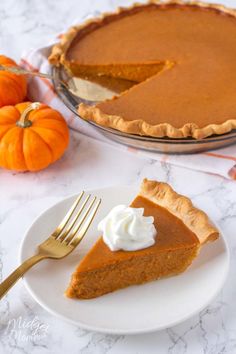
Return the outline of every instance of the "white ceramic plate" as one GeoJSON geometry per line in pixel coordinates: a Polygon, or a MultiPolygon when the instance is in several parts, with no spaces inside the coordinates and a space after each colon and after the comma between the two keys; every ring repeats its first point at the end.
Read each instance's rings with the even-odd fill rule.
{"type": "MultiPolygon", "coordinates": [[[[222,234],[219,240],[204,247],[198,257],[187,271],[180,275],[138,286],[134,286],[91,300],[74,300],[66,298],[63,294],[69,282],[72,273],[79,262],[100,234],[95,230],[98,222],[114,205],[130,202],[138,191],[127,186],[90,191],[103,199],[98,214],[83,241],[71,255],[62,260],[45,260],[37,265],[27,273],[24,279],[27,288],[35,300],[48,311],[83,328],[100,332],[118,334],[133,334],[149,332],[166,328],[185,320],[197,313],[210,302],[223,286],[229,267],[229,253],[222,234]]],[[[32,225],[26,235],[22,244],[20,255],[21,262],[34,253],[37,245],[47,237],[60,221],[76,197],[70,197],[60,202],[43,213],[32,225]]]]}

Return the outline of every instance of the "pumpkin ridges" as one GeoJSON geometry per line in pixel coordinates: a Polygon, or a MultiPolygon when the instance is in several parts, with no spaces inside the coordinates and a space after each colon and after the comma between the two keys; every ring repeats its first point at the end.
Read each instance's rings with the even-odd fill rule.
{"type": "Polygon", "coordinates": [[[62,116],[58,111],[55,110],[54,109],[52,113],[52,108],[51,108],[47,106],[43,106],[45,107],[41,107],[36,111],[35,111],[30,114],[30,118],[32,121],[33,122],[40,120],[48,119],[57,121],[61,122],[65,122],[64,118],[62,116]]]}
{"type": "MultiPolygon", "coordinates": [[[[24,75],[18,75],[4,71],[0,71],[0,106],[3,106],[9,104],[15,104],[21,101],[25,98],[27,89],[27,83],[26,79],[24,75]],[[5,90],[7,86],[7,94],[5,94],[5,90]]],[[[17,64],[13,60],[2,55],[0,55],[0,64],[6,66],[17,66],[17,64]]]]}
{"type": "MultiPolygon", "coordinates": [[[[11,80],[12,84],[13,84],[15,89],[17,93],[19,98],[20,98],[20,101],[23,101],[26,96],[27,92],[27,83],[23,76],[18,75],[18,76],[15,75],[9,72],[5,72],[5,78],[7,78],[7,80],[11,80]]],[[[16,103],[19,102],[18,100],[16,103]]]]}
{"type": "MultiPolygon", "coordinates": [[[[55,132],[58,136],[59,137],[64,141],[65,145],[67,145],[69,141],[70,140],[66,137],[68,136],[63,135],[63,133],[59,130],[53,129],[55,128],[46,127],[38,125],[37,126],[33,125],[32,128],[33,130],[37,132],[37,131],[41,131],[42,132],[44,129],[45,133],[48,133],[49,131],[49,135],[50,134],[55,132]]],[[[39,134],[41,135],[41,133],[39,134]]]]}
{"type": "Polygon", "coordinates": [[[45,168],[52,163],[53,156],[51,150],[44,140],[35,132],[31,129],[25,128],[27,129],[22,129],[24,133],[23,140],[23,151],[25,158],[26,165],[28,170],[33,171],[37,171],[42,169],[45,168]]]}
{"type": "Polygon", "coordinates": [[[34,121],[33,125],[34,129],[36,127],[47,129],[49,129],[53,131],[57,131],[62,137],[64,139],[67,141],[67,145],[69,142],[69,130],[65,128],[67,128],[67,124],[60,121],[47,119],[43,119],[41,120],[37,120],[37,122],[34,121]],[[62,123],[63,125],[62,127],[62,123]]]}
{"type": "Polygon", "coordinates": [[[20,92],[19,91],[15,82],[11,77],[6,77],[6,76],[0,78],[0,105],[2,106],[6,105],[15,104],[24,99],[25,95],[24,95],[20,92]],[[10,90],[6,93],[5,89],[10,86],[10,90]],[[10,84],[9,82],[10,80],[10,84]]]}
{"type": "Polygon", "coordinates": [[[40,133],[37,132],[37,129],[34,129],[34,128],[32,125],[31,130],[40,138],[41,138],[50,151],[52,156],[52,163],[53,161],[53,155],[54,155],[51,147],[48,143],[48,142],[44,140],[44,136],[43,138],[40,133]]]}
{"type": "MultiPolygon", "coordinates": [[[[30,130],[38,134],[51,151],[52,157],[52,163],[61,157],[68,144],[69,140],[69,131],[66,123],[63,117],[58,111],[54,110],[46,105],[42,104],[38,108],[28,113],[28,118],[32,123],[30,130]],[[59,140],[61,142],[58,144],[59,140]]],[[[22,106],[16,108],[20,111],[22,111],[22,106]]]]}
{"type": "MultiPolygon", "coordinates": [[[[25,92],[25,96],[26,95],[27,85],[24,75],[17,75],[11,72],[4,71],[4,78],[6,78],[12,80],[12,82],[14,82],[17,87],[21,88],[21,90],[25,92]]],[[[13,66],[11,65],[5,65],[3,66],[9,67],[13,66]]],[[[22,95],[22,93],[19,94],[22,95]]]]}
{"type": "Polygon", "coordinates": [[[0,108],[0,127],[1,125],[10,124],[15,124],[19,118],[20,116],[18,110],[13,106],[9,106],[9,105],[0,108]]]}
{"type": "MultiPolygon", "coordinates": [[[[6,145],[3,140],[4,139],[1,139],[0,144],[1,153],[0,156],[0,163],[1,167],[9,169],[7,168],[9,168],[7,159],[6,158],[6,145]]],[[[9,133],[9,132],[10,131],[6,132],[9,133]]],[[[7,134],[3,135],[6,136],[6,135],[7,134]]]]}
{"type": "Polygon", "coordinates": [[[32,127],[31,131],[32,130],[38,134],[46,143],[51,150],[53,158],[53,162],[54,162],[60,158],[65,150],[66,146],[67,148],[67,144],[66,142],[61,134],[55,131],[48,129],[37,127],[32,127]],[[58,145],[58,138],[61,142],[62,143],[58,145]]]}
{"type": "Polygon", "coordinates": [[[26,166],[24,161],[24,157],[22,147],[22,141],[23,131],[17,127],[15,126],[6,133],[1,140],[0,145],[1,153],[0,158],[0,162],[1,166],[10,169],[14,168],[15,170],[22,171],[26,170],[26,166]]]}
{"type": "Polygon", "coordinates": [[[15,126],[14,124],[9,124],[2,126],[0,124],[0,143],[2,138],[12,127],[13,129],[15,126]]]}
{"type": "Polygon", "coordinates": [[[61,157],[69,142],[69,130],[65,121],[60,113],[45,105],[42,105],[38,102],[26,102],[15,105],[17,106],[9,106],[0,108],[0,166],[3,167],[20,171],[28,170],[33,171],[37,171],[43,169],[56,160],[61,157]],[[46,111],[46,119],[44,114],[46,111]]]}
{"type": "Polygon", "coordinates": [[[20,171],[25,171],[27,167],[25,163],[25,160],[23,152],[23,131],[17,127],[16,126],[16,131],[14,128],[14,140],[15,138],[14,149],[15,153],[13,155],[12,151],[9,151],[8,156],[8,163],[11,169],[15,168],[13,169],[20,171]]]}

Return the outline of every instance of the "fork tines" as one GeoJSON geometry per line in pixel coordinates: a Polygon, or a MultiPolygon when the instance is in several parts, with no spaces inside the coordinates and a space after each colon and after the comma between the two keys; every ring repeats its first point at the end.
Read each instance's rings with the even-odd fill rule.
{"type": "Polygon", "coordinates": [[[74,247],[81,241],[94,218],[100,204],[102,200],[95,197],[89,202],[90,198],[91,198],[91,194],[87,195],[83,201],[84,192],[81,192],[64,218],[57,228],[52,234],[51,237],[67,245],[70,245],[74,247]]]}

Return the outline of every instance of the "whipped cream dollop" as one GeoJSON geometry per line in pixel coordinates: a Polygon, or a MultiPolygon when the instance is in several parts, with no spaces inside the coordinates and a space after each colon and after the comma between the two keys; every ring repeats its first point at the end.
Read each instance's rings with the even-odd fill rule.
{"type": "Polygon", "coordinates": [[[155,237],[157,233],[154,224],[154,218],[151,216],[143,216],[144,210],[143,208],[134,208],[128,207],[124,205],[118,205],[112,209],[109,213],[98,225],[98,230],[103,232],[103,239],[106,244],[110,249],[112,251],[122,250],[129,251],[133,251],[143,249],[152,246],[155,242],[155,237]]]}

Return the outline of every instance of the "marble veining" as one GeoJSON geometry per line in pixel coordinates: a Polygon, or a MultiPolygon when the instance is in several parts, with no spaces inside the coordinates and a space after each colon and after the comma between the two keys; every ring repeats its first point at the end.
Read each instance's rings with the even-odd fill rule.
{"type": "MultiPolygon", "coordinates": [[[[22,353],[27,354],[50,353],[117,354],[121,353],[138,354],[166,354],[202,354],[236,353],[236,241],[235,237],[236,223],[236,183],[217,176],[197,172],[148,159],[139,157],[92,140],[75,132],[71,132],[70,147],[62,159],[44,171],[37,173],[17,173],[0,170],[0,281],[10,273],[18,264],[19,245],[25,233],[34,219],[46,208],[63,198],[76,193],[82,189],[90,189],[114,185],[129,185],[138,184],[145,177],[158,179],[172,184],[177,191],[190,196],[197,205],[206,210],[213,219],[219,224],[226,236],[231,255],[231,263],[229,276],[223,289],[213,302],[197,315],[177,326],[158,332],[135,336],[123,336],[107,335],[86,331],[51,316],[32,299],[26,290],[22,281],[18,282],[5,298],[0,303],[0,353],[22,353]],[[18,330],[16,337],[11,335],[8,327],[12,318],[22,322],[37,321],[45,328],[40,336],[32,336],[29,329],[18,330]]],[[[83,19],[89,15],[111,10],[119,5],[128,5],[133,1],[105,0],[100,1],[56,0],[39,1],[33,0],[0,0],[0,51],[18,60],[22,51],[27,48],[43,45],[53,37],[77,19],[83,19]]],[[[235,6],[235,0],[225,1],[228,6],[235,6]]]]}

